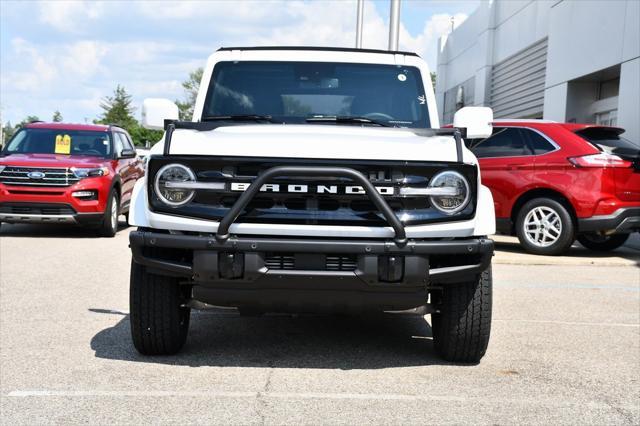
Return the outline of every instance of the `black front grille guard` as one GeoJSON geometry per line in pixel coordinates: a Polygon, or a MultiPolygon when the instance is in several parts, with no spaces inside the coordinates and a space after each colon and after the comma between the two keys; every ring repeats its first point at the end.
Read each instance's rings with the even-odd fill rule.
{"type": "Polygon", "coordinates": [[[394,230],[395,234],[394,241],[399,247],[406,245],[407,241],[406,233],[403,225],[389,205],[366,177],[360,172],[354,169],[343,167],[282,166],[277,166],[266,170],[255,179],[220,221],[216,235],[217,242],[224,242],[230,238],[229,229],[249,203],[259,192],[262,186],[272,179],[278,177],[290,176],[309,177],[342,177],[350,179],[361,185],[369,198],[394,230]]]}

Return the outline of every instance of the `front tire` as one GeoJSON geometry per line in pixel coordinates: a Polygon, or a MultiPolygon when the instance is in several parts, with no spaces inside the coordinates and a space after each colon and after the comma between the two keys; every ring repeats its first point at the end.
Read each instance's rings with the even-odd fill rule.
{"type": "Polygon", "coordinates": [[[577,240],[585,247],[594,251],[611,251],[616,249],[625,244],[631,234],[620,234],[606,235],[591,234],[590,233],[578,235],[577,240]]]}
{"type": "Polygon", "coordinates": [[[183,346],[187,338],[190,316],[190,308],[181,306],[185,302],[178,278],[152,274],[147,271],[145,267],[136,263],[132,259],[130,281],[130,320],[132,340],[137,351],[144,355],[168,355],[177,353],[183,346]]]}
{"type": "Polygon", "coordinates": [[[103,221],[98,231],[101,236],[110,238],[115,236],[117,232],[118,228],[119,202],[118,194],[114,192],[109,195],[109,200],[105,209],[103,221]]]}
{"type": "Polygon", "coordinates": [[[567,251],[575,241],[575,227],[571,216],[567,208],[559,202],[550,198],[536,198],[525,203],[518,213],[516,221],[516,234],[523,248],[530,253],[540,255],[559,255],[567,251]]]}
{"type": "Polygon", "coordinates": [[[444,284],[440,301],[440,312],[432,314],[432,320],[433,342],[436,352],[444,359],[451,362],[470,363],[478,363],[486,352],[490,336],[492,309],[492,274],[490,266],[473,281],[464,283],[444,284]]]}

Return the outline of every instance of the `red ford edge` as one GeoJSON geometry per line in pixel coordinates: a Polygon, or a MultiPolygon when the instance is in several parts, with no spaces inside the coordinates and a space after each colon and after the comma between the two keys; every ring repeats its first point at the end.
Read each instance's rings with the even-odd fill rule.
{"type": "Polygon", "coordinates": [[[118,224],[118,215],[127,214],[131,195],[135,181],[145,173],[127,131],[115,126],[50,123],[36,122],[25,125],[8,142],[0,154],[0,223],[75,223],[96,229],[101,235],[110,237],[116,235],[118,224]]]}
{"type": "Polygon", "coordinates": [[[498,232],[517,235],[522,246],[528,251],[536,254],[557,255],[566,251],[576,239],[586,247],[595,250],[612,250],[624,244],[630,233],[640,230],[640,146],[638,142],[625,139],[621,128],[588,124],[560,123],[537,120],[501,120],[494,122],[493,135],[486,139],[466,141],[479,160],[483,183],[490,188],[494,199],[498,232]]]}

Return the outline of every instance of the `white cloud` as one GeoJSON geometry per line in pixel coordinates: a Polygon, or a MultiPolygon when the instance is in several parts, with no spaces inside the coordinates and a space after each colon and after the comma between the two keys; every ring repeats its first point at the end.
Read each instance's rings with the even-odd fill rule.
{"type": "Polygon", "coordinates": [[[96,1],[78,1],[64,0],[52,1],[39,1],[39,20],[51,26],[61,32],[76,33],[87,27],[88,21],[95,21],[103,15],[104,11],[104,3],[96,1]]]}
{"type": "Polygon", "coordinates": [[[468,15],[460,13],[455,15],[443,14],[435,14],[426,22],[422,32],[415,37],[408,34],[404,26],[401,25],[400,44],[403,49],[419,53],[428,63],[432,71],[436,69],[437,49],[437,43],[439,38],[450,33],[453,19],[454,28],[456,28],[466,20],[468,15]]]}
{"type": "MultiPolygon", "coordinates": [[[[330,0],[316,1],[276,0],[267,1],[98,2],[92,1],[47,1],[38,3],[37,21],[13,26],[8,34],[4,33],[5,23],[20,18],[27,8],[3,15],[3,37],[13,37],[8,49],[1,51],[2,71],[0,81],[5,115],[18,116],[25,111],[48,118],[53,110],[60,109],[66,118],[93,117],[100,113],[99,100],[121,83],[137,102],[146,96],[182,97],[181,81],[195,68],[204,64],[208,55],[221,45],[303,45],[352,47],[355,43],[356,0],[330,0]]],[[[438,38],[450,31],[450,14],[431,15],[419,34],[410,34],[403,24],[400,29],[400,49],[420,53],[434,69],[438,38]]],[[[388,41],[388,24],[371,1],[365,0],[363,47],[386,49],[388,41]]],[[[466,19],[466,15],[460,14],[455,17],[456,27],[466,19]]]]}

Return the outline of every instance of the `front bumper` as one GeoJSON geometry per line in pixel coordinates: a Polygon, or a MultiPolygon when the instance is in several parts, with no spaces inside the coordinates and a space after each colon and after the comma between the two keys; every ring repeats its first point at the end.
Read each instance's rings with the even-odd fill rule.
{"type": "Polygon", "coordinates": [[[494,246],[492,240],[485,238],[473,238],[446,240],[410,240],[404,245],[398,245],[392,240],[308,239],[248,237],[231,236],[223,242],[212,235],[178,235],[140,230],[130,233],[130,245],[135,262],[145,266],[153,273],[184,277],[189,284],[193,284],[192,296],[196,300],[216,305],[241,307],[246,306],[267,310],[291,310],[327,308],[402,310],[426,305],[430,289],[449,283],[471,281],[490,266],[494,246]],[[325,258],[347,256],[355,262],[352,270],[330,270],[325,267],[325,258]],[[291,261],[288,268],[275,267],[266,260],[275,254],[286,254],[291,261]]]}
{"type": "Polygon", "coordinates": [[[70,206],[78,215],[103,214],[106,208],[108,202],[108,198],[112,185],[112,180],[110,176],[81,179],[78,183],[64,187],[32,186],[11,185],[0,183],[0,205],[12,204],[23,205],[47,205],[70,206]],[[73,193],[78,191],[93,191],[97,193],[97,199],[91,199],[87,200],[73,196],[73,193]]]}
{"type": "Polygon", "coordinates": [[[57,203],[45,204],[47,203],[0,203],[0,222],[13,223],[38,223],[42,224],[49,223],[63,223],[85,225],[91,226],[100,224],[103,220],[103,213],[79,213],[71,206],[67,204],[57,203]]]}
{"type": "Polygon", "coordinates": [[[639,207],[621,208],[617,210],[611,215],[604,215],[594,216],[587,218],[578,219],[578,226],[579,232],[596,232],[619,233],[628,233],[636,231],[640,231],[640,205],[639,207]]]}

